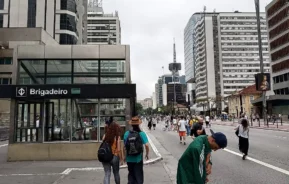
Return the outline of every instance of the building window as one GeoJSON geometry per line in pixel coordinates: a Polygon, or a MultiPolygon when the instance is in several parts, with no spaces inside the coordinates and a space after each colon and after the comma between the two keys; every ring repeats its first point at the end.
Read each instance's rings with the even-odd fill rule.
{"type": "Polygon", "coordinates": [[[12,79],[10,78],[0,78],[0,85],[7,85],[12,84],[12,79]]]}
{"type": "Polygon", "coordinates": [[[66,45],[75,45],[77,42],[77,38],[75,36],[66,34],[60,34],[60,39],[59,44],[66,45]]]}
{"type": "Polygon", "coordinates": [[[250,102],[251,104],[254,99],[254,96],[252,94],[250,97],[250,102]]]}
{"type": "MultiPolygon", "coordinates": [[[[0,28],[3,28],[3,14],[0,14],[0,28]]],[[[0,0],[0,1],[1,1],[2,0],[0,0]]]]}
{"type": "Polygon", "coordinates": [[[67,30],[71,31],[76,32],[76,21],[74,16],[66,14],[61,14],[60,17],[60,29],[63,30],[67,30]]]}
{"type": "Polygon", "coordinates": [[[12,63],[12,58],[0,58],[0,65],[11,65],[12,63]]]}
{"type": "Polygon", "coordinates": [[[36,27],[36,0],[28,0],[28,16],[27,23],[27,27],[36,27]]]}
{"type": "Polygon", "coordinates": [[[76,11],[76,4],[75,2],[77,1],[73,0],[61,0],[61,10],[67,10],[75,13],[76,11]]]}
{"type": "Polygon", "coordinates": [[[0,10],[4,10],[4,0],[0,0],[0,10]]]}

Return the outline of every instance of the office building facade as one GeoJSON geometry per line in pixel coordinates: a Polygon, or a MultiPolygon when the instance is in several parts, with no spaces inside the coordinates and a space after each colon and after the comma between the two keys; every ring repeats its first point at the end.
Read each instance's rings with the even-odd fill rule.
{"type": "MultiPolygon", "coordinates": [[[[236,90],[238,91],[246,87],[254,84],[255,80],[254,75],[260,72],[260,65],[259,52],[258,41],[256,12],[244,13],[237,12],[235,13],[219,13],[220,35],[220,45],[219,45],[221,53],[221,79],[223,82],[222,89],[222,93],[225,97],[231,94],[236,90]]],[[[270,63],[268,47],[268,40],[266,24],[266,18],[265,13],[260,13],[261,33],[263,54],[264,68],[264,72],[270,72],[270,63]]]]}
{"type": "Polygon", "coordinates": [[[41,27],[52,37],[60,44],[81,44],[86,42],[86,36],[85,22],[86,8],[87,2],[84,0],[18,0],[2,0],[0,8],[0,28],[5,28],[28,27],[26,28],[41,27]]]}
{"type": "Polygon", "coordinates": [[[153,108],[153,98],[146,98],[143,100],[139,100],[138,103],[140,103],[143,107],[143,109],[153,108]]]}
{"type": "Polygon", "coordinates": [[[187,83],[192,83],[195,75],[195,69],[194,65],[195,63],[194,58],[195,60],[193,50],[195,38],[194,40],[194,27],[197,22],[201,17],[201,14],[199,13],[195,13],[197,14],[193,14],[189,20],[184,30],[184,50],[185,68],[185,79],[187,83]]]}
{"type": "Polygon", "coordinates": [[[118,12],[115,12],[115,14],[105,14],[102,7],[96,6],[91,6],[93,7],[89,7],[88,11],[87,24],[87,36],[88,44],[111,44],[116,45],[121,44],[121,31],[120,20],[118,16],[118,12]]]}
{"type": "Polygon", "coordinates": [[[288,37],[289,33],[286,26],[287,26],[289,17],[287,13],[289,8],[288,5],[288,1],[283,0],[279,1],[274,0],[266,8],[267,17],[267,21],[269,40],[270,50],[271,62],[272,72],[271,72],[273,80],[273,90],[276,95],[289,95],[288,80],[289,82],[289,60],[288,53],[289,47],[289,41],[288,37]]]}
{"type": "MultiPolygon", "coordinates": [[[[195,24],[194,31],[194,35],[195,41],[194,46],[196,93],[196,100],[201,101],[207,99],[220,99],[214,107],[220,110],[224,108],[223,98],[231,94],[236,90],[240,90],[255,83],[254,79],[254,75],[260,71],[258,44],[257,26],[256,15],[254,12],[245,13],[236,11],[231,13],[203,13],[202,18],[195,24]]],[[[261,29],[263,49],[264,67],[264,72],[269,72],[270,68],[269,64],[268,43],[266,31],[266,23],[265,14],[261,12],[261,29]]]]}
{"type": "MultiPolygon", "coordinates": [[[[289,49],[289,39],[288,23],[289,17],[288,15],[289,5],[287,0],[274,0],[266,6],[267,25],[269,44],[269,50],[271,61],[271,86],[273,90],[275,95],[272,95],[267,98],[268,113],[283,114],[283,120],[289,118],[287,117],[289,106],[289,70],[289,55],[288,57],[289,49]]],[[[258,105],[258,100],[256,100],[256,101],[258,105]]]]}

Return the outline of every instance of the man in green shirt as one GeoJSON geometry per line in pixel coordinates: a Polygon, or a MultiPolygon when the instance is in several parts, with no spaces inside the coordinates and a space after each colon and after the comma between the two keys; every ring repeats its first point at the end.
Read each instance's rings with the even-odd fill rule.
{"type": "Polygon", "coordinates": [[[207,175],[211,174],[211,164],[212,166],[211,157],[211,150],[217,151],[216,150],[225,148],[227,145],[227,139],[224,134],[219,132],[215,133],[211,130],[212,136],[202,135],[198,136],[188,147],[179,160],[178,164],[177,177],[177,184],[203,184],[208,182],[207,175]]]}

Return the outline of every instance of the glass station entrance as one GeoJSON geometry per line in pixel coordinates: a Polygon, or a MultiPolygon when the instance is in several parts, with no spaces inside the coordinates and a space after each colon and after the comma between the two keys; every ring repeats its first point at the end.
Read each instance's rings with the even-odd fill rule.
{"type": "Polygon", "coordinates": [[[19,100],[17,104],[16,115],[15,138],[15,142],[41,142],[64,141],[70,142],[73,141],[80,141],[89,140],[100,141],[104,133],[105,122],[111,117],[118,122],[123,129],[123,133],[126,126],[126,107],[125,109],[126,99],[51,99],[49,100],[24,100],[26,101],[19,100]]]}
{"type": "Polygon", "coordinates": [[[47,142],[60,142],[85,141],[87,140],[100,141],[104,133],[105,122],[111,117],[119,123],[124,130],[130,117],[131,117],[136,94],[135,84],[126,84],[126,73],[125,61],[121,60],[21,60],[19,63],[19,73],[17,85],[13,86],[12,92],[16,93],[14,98],[16,107],[15,109],[14,142],[32,142],[36,143],[47,142]]]}

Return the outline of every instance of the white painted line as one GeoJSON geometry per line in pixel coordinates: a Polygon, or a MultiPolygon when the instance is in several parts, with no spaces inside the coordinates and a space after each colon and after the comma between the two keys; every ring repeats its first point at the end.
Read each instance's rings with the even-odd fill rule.
{"type": "Polygon", "coordinates": [[[161,157],[161,155],[152,141],[148,135],[148,133],[144,130],[143,130],[146,134],[149,142],[153,150],[157,156],[157,157],[161,157]]]}
{"type": "Polygon", "coordinates": [[[50,176],[61,175],[61,173],[40,173],[38,174],[1,174],[0,177],[7,176],[50,176]]]}
{"type": "Polygon", "coordinates": [[[8,146],[8,144],[2,144],[1,146],[0,144],[0,148],[3,147],[8,146]]]}
{"type": "MultiPolygon", "coordinates": [[[[289,176],[289,171],[285,170],[280,168],[264,162],[258,160],[250,157],[247,157],[246,159],[261,165],[267,167],[276,171],[280,172],[289,176]]],[[[242,157],[243,155],[234,151],[228,149],[224,149],[224,151],[226,151],[235,155],[242,157]]]]}
{"type": "Polygon", "coordinates": [[[70,170],[72,169],[68,168],[61,173],[63,175],[67,175],[72,171],[70,170]]]}

